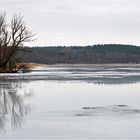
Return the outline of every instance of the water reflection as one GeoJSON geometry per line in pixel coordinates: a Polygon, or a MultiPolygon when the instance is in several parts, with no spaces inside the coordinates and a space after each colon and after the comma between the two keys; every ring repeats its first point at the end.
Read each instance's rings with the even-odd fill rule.
{"type": "Polygon", "coordinates": [[[21,90],[22,86],[23,85],[19,82],[7,81],[1,81],[0,84],[0,129],[5,131],[8,124],[9,123],[11,123],[12,128],[15,130],[21,127],[24,121],[24,116],[28,113],[30,109],[29,105],[25,104],[25,99],[31,97],[32,93],[21,90]]]}
{"type": "MultiPolygon", "coordinates": [[[[61,78],[60,80],[58,76],[56,79],[46,79],[48,80],[41,79],[43,80],[39,79],[38,78],[38,82],[40,80],[58,83],[88,83],[102,85],[116,85],[131,84],[140,83],[140,76],[127,76],[123,77],[118,77],[120,78],[112,77],[104,77],[100,78],[102,77],[91,78],[87,78],[67,79],[66,78],[64,79],[61,78]]],[[[30,82],[34,80],[29,80],[30,82]]]]}
{"type": "Polygon", "coordinates": [[[110,77],[103,77],[95,78],[94,80],[92,79],[89,80],[89,79],[85,81],[88,83],[103,84],[109,85],[120,84],[131,84],[140,83],[140,76],[138,75],[135,76],[127,76],[113,77],[114,76],[110,77]]]}

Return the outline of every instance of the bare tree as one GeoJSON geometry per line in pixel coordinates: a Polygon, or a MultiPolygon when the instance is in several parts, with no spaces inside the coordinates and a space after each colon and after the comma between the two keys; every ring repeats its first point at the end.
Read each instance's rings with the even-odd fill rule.
{"type": "Polygon", "coordinates": [[[0,69],[1,69],[5,72],[10,72],[19,70],[22,66],[21,64],[17,69],[17,65],[18,61],[16,57],[16,53],[19,47],[23,47],[25,42],[29,42],[33,41],[33,38],[34,34],[29,30],[24,21],[22,16],[18,15],[14,15],[12,19],[10,24],[8,25],[6,21],[6,14],[5,12],[1,12],[0,15],[0,69]]]}

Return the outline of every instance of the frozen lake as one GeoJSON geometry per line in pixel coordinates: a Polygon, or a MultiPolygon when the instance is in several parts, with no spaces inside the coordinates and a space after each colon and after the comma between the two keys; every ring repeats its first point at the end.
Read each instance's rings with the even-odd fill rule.
{"type": "Polygon", "coordinates": [[[76,68],[72,67],[48,67],[44,68],[38,67],[30,73],[20,74],[0,74],[0,139],[72,139],[136,139],[140,139],[140,67],[127,68],[125,67],[118,68],[92,67],[83,68],[79,67],[76,68]]]}

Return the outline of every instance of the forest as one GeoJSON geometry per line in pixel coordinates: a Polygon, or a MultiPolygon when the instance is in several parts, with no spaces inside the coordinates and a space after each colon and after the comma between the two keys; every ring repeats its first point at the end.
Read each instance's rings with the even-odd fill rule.
{"type": "Polygon", "coordinates": [[[95,63],[140,63],[140,47],[138,46],[129,45],[113,44],[106,44],[102,45],[103,44],[99,45],[79,46],[64,46],[38,47],[24,47],[24,51],[19,49],[16,55],[17,55],[18,58],[22,58],[22,62],[25,63],[42,63],[47,64],[66,63],[72,64],[77,63],[86,63],[90,64],[95,63]]]}

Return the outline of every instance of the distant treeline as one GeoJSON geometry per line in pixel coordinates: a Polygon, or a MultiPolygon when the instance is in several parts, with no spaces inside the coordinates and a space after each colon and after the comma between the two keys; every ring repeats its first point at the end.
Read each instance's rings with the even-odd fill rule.
{"type": "Polygon", "coordinates": [[[31,63],[43,63],[47,64],[66,63],[111,63],[140,63],[140,47],[138,46],[127,45],[111,44],[106,44],[104,45],[97,45],[81,47],[82,46],[72,46],[68,47],[64,46],[50,47],[39,47],[25,48],[25,51],[19,51],[17,55],[18,55],[18,57],[22,58],[22,62],[31,63]]]}

